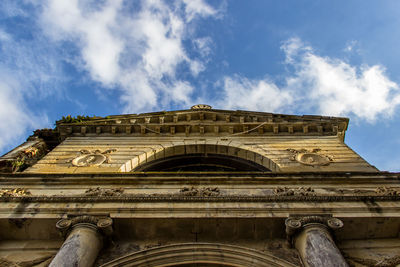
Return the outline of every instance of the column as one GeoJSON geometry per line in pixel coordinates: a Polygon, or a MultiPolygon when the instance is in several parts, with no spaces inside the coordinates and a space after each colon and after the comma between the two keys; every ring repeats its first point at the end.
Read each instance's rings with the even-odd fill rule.
{"type": "Polygon", "coordinates": [[[63,234],[66,238],[63,244],[50,264],[49,267],[68,267],[72,266],[79,267],[88,267],[93,266],[99,252],[103,246],[103,242],[104,236],[109,236],[112,232],[112,218],[98,218],[90,216],[79,216],[71,219],[62,219],[57,222],[56,226],[63,234]]]}
{"type": "Polygon", "coordinates": [[[327,267],[348,267],[348,265],[335,243],[331,234],[331,231],[341,228],[343,226],[343,222],[337,218],[317,216],[307,216],[305,217],[295,218],[293,217],[286,219],[285,223],[286,227],[286,231],[289,241],[297,250],[305,267],[318,267],[322,266],[327,267]]]}

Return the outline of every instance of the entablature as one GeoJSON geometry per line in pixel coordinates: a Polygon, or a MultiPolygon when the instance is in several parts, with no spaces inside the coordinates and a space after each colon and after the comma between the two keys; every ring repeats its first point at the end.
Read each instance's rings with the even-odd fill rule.
{"type": "Polygon", "coordinates": [[[333,135],[343,139],[348,125],[348,118],[305,115],[301,116],[278,114],[260,112],[219,110],[208,108],[193,108],[188,110],[122,115],[108,116],[104,118],[95,118],[78,122],[68,123],[61,120],[57,122],[57,128],[63,140],[68,136],[103,135],[154,135],[163,136],[180,135],[184,136],[199,135],[219,136],[248,135],[333,135]]]}

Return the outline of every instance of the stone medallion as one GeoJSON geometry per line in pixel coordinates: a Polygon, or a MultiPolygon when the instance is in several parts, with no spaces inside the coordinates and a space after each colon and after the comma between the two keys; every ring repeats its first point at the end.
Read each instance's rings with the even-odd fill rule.
{"type": "Polygon", "coordinates": [[[291,160],[296,161],[302,164],[312,166],[320,166],[329,165],[332,161],[332,157],[321,153],[319,152],[322,150],[318,149],[307,150],[305,149],[298,150],[292,149],[288,149],[286,150],[292,152],[292,156],[290,158],[291,160]]]}
{"type": "Polygon", "coordinates": [[[109,163],[111,160],[109,155],[107,155],[117,150],[113,149],[110,149],[103,152],[100,152],[100,150],[91,151],[85,150],[80,150],[78,154],[78,156],[71,160],[72,165],[79,167],[90,166],[98,166],[104,163],[105,162],[109,163]]]}

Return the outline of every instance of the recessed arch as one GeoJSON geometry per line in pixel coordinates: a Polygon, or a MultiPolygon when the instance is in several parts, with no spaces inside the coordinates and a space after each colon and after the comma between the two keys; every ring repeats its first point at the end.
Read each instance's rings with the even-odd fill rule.
{"type": "Polygon", "coordinates": [[[276,267],[292,267],[296,266],[291,263],[267,253],[262,252],[244,247],[223,244],[203,243],[183,243],[164,246],[159,247],[128,254],[102,265],[101,267],[113,267],[117,266],[136,267],[143,266],[150,267],[187,266],[190,264],[207,264],[213,266],[250,267],[263,267],[267,266],[276,267]]]}
{"type": "MultiPolygon", "coordinates": [[[[248,161],[255,165],[259,165],[265,168],[265,171],[279,172],[279,166],[274,162],[256,150],[239,143],[232,142],[227,145],[217,144],[195,144],[197,143],[183,144],[182,143],[160,146],[153,149],[149,149],[140,154],[135,156],[123,164],[119,169],[121,172],[142,171],[141,166],[150,164],[154,161],[158,161],[173,157],[180,157],[192,155],[202,156],[214,155],[212,156],[224,157],[228,160],[235,159],[235,158],[239,161],[248,161]]],[[[257,171],[264,171],[260,169],[257,171]]]]}
{"type": "Polygon", "coordinates": [[[237,157],[227,155],[194,153],[192,154],[188,154],[172,156],[160,159],[157,159],[141,165],[137,167],[134,171],[157,171],[176,172],[189,171],[193,172],[216,171],[216,172],[223,171],[236,171],[249,172],[253,171],[266,172],[271,172],[266,167],[251,161],[237,157]]]}

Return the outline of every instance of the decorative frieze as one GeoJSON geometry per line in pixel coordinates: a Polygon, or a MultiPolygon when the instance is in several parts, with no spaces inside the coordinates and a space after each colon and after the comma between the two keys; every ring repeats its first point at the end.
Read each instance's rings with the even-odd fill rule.
{"type": "Polygon", "coordinates": [[[206,197],[215,196],[219,196],[220,194],[220,189],[217,187],[205,187],[201,188],[189,187],[184,187],[178,192],[182,195],[187,196],[199,196],[206,197]]]}
{"type": "Polygon", "coordinates": [[[95,187],[97,188],[90,188],[86,190],[84,194],[87,196],[119,196],[123,194],[124,193],[124,189],[122,188],[104,189],[106,188],[95,187]]]}
{"type": "Polygon", "coordinates": [[[27,196],[31,195],[31,192],[29,190],[22,188],[16,188],[12,189],[1,189],[0,192],[0,197],[18,197],[27,196]]]}
{"type": "Polygon", "coordinates": [[[309,187],[287,188],[289,187],[278,187],[274,189],[274,192],[276,195],[291,196],[297,195],[302,196],[311,196],[316,195],[316,194],[313,188],[309,187]]]}
{"type": "Polygon", "coordinates": [[[378,195],[382,195],[395,196],[400,196],[400,188],[394,188],[382,186],[383,187],[378,187],[375,191],[378,195]]]}

